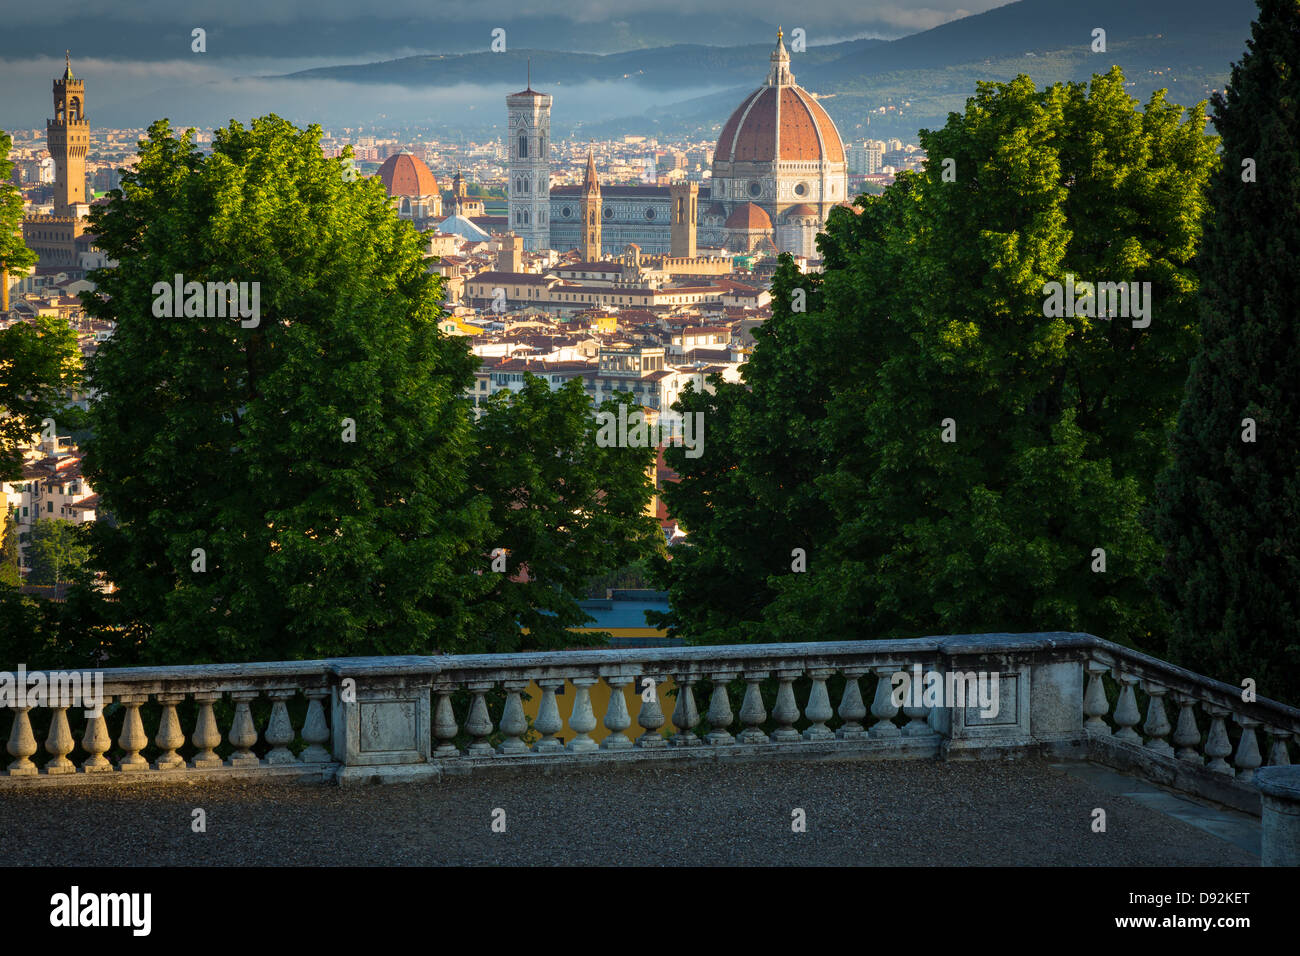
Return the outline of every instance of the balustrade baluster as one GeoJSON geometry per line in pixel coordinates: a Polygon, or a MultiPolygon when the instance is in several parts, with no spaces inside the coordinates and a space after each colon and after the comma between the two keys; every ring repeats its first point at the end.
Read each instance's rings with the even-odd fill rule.
{"type": "Polygon", "coordinates": [[[767,718],[761,692],[760,683],[769,676],[767,671],[752,672],[748,671],[742,675],[747,685],[740,712],[740,719],[747,727],[737,736],[738,744],[759,744],[767,742],[767,736],[763,733],[761,726],[767,718]]]}
{"type": "Polygon", "coordinates": [[[507,680],[502,682],[507,697],[500,724],[500,729],[504,738],[497,752],[503,755],[530,754],[529,748],[522,738],[528,728],[520,694],[527,688],[529,680],[507,680]]]}
{"type": "Polygon", "coordinates": [[[258,691],[238,691],[230,693],[235,705],[235,712],[227,738],[234,748],[226,763],[226,766],[244,768],[260,766],[260,759],[251,751],[258,739],[258,733],[251,714],[251,701],[259,696],[258,691]]]}
{"type": "Polygon", "coordinates": [[[1214,772],[1232,776],[1234,772],[1224,759],[1232,750],[1223,718],[1230,712],[1226,708],[1210,704],[1203,704],[1203,709],[1211,719],[1211,724],[1204,750],[1206,755],[1210,758],[1206,768],[1214,772]]]}
{"type": "Polygon", "coordinates": [[[570,729],[575,732],[574,738],[568,745],[569,752],[578,753],[590,752],[597,749],[598,745],[589,735],[597,725],[590,697],[590,687],[598,681],[595,677],[579,677],[570,679],[575,688],[574,700],[569,722],[570,729]]]}
{"type": "Polygon", "coordinates": [[[701,739],[694,734],[693,729],[699,721],[699,716],[694,695],[693,687],[698,678],[687,674],[677,674],[675,678],[678,689],[677,702],[672,715],[672,723],[678,730],[670,739],[671,746],[696,746],[702,743],[701,739]]]}
{"type": "Polygon", "coordinates": [[[485,697],[486,692],[495,686],[495,681],[477,681],[467,683],[467,687],[473,696],[465,727],[466,731],[474,738],[467,751],[469,756],[491,756],[495,751],[488,739],[493,730],[493,724],[490,717],[485,697]]]}
{"type": "Polygon", "coordinates": [[[1168,720],[1163,698],[1169,689],[1147,680],[1142,686],[1149,697],[1146,720],[1143,729],[1148,738],[1146,746],[1153,751],[1171,756],[1175,755],[1173,748],[1164,738],[1170,734],[1172,728],[1168,720]]]}
{"type": "Polygon", "coordinates": [[[604,679],[609,689],[609,700],[603,720],[603,724],[609,732],[600,743],[600,750],[626,750],[632,747],[632,740],[624,732],[632,723],[627,709],[624,689],[631,681],[633,675],[607,675],[604,679]]]}
{"type": "Polygon", "coordinates": [[[450,698],[456,689],[455,684],[436,682],[432,686],[432,690],[436,697],[434,716],[434,736],[439,742],[433,752],[433,756],[441,758],[458,757],[460,753],[454,742],[459,730],[450,698]]]}
{"type": "Polygon", "coordinates": [[[1141,745],[1143,738],[1132,728],[1140,721],[1140,713],[1137,706],[1134,687],[1138,680],[1138,676],[1116,671],[1113,676],[1121,685],[1121,690],[1114,713],[1114,720],[1118,728],[1114,735],[1116,739],[1141,745]]]}
{"type": "Polygon", "coordinates": [[[1105,691],[1104,676],[1109,670],[1108,666],[1098,661],[1088,660],[1085,666],[1088,676],[1088,680],[1084,703],[1084,712],[1087,717],[1084,727],[1086,733],[1095,736],[1109,736],[1113,732],[1104,719],[1109,711],[1109,703],[1105,691]]]}
{"type": "Polygon", "coordinates": [[[268,695],[272,702],[272,710],[264,736],[265,740],[271,747],[265,758],[265,763],[270,766],[279,765],[287,765],[297,763],[297,759],[289,748],[295,736],[288,710],[287,703],[293,696],[293,691],[285,689],[270,691],[268,695]]]}
{"type": "Polygon", "coordinates": [[[859,739],[867,733],[860,723],[867,713],[861,694],[859,678],[868,671],[863,668],[844,668],[845,686],[838,712],[844,722],[835,735],[841,739],[859,739]]]}
{"type": "Polygon", "coordinates": [[[712,672],[713,687],[707,717],[710,729],[705,738],[709,744],[721,746],[735,745],[736,740],[729,730],[735,718],[732,712],[728,689],[729,682],[737,677],[738,673],[734,671],[712,672]]]}
{"type": "Polygon", "coordinates": [[[1176,755],[1178,759],[1198,764],[1203,764],[1203,759],[1197,749],[1202,739],[1196,721],[1194,709],[1197,700],[1189,694],[1179,693],[1172,696],[1180,708],[1176,728],[1173,735],[1173,742],[1177,747],[1176,755]]]}
{"type": "Polygon", "coordinates": [[[1234,759],[1234,764],[1238,769],[1237,779],[1244,783],[1250,783],[1254,777],[1254,772],[1262,763],[1256,732],[1261,721],[1246,717],[1234,716],[1235,720],[1242,729],[1234,759]]]}
{"type": "Polygon", "coordinates": [[[660,732],[666,721],[662,711],[658,695],[658,686],[661,681],[661,675],[642,675],[642,684],[648,679],[652,685],[635,688],[642,694],[637,723],[645,731],[636,739],[635,744],[638,749],[661,749],[666,747],[667,743],[660,732]]]}
{"type": "Polygon", "coordinates": [[[6,771],[8,776],[27,776],[36,775],[38,771],[36,766],[30,758],[38,749],[29,718],[30,707],[23,706],[11,708],[14,712],[14,719],[6,748],[9,754],[15,758],[9,765],[6,771]]]}
{"type": "Polygon", "coordinates": [[[50,725],[44,747],[52,758],[45,764],[44,771],[47,775],[58,775],[75,773],[76,767],[67,756],[75,746],[68,723],[67,714],[68,706],[54,707],[50,725]]]}
{"type": "Polygon", "coordinates": [[[536,681],[542,689],[542,698],[537,719],[534,726],[543,736],[533,747],[535,753],[553,753],[563,751],[564,747],[561,741],[554,736],[563,729],[563,725],[556,700],[556,692],[564,686],[564,679],[541,678],[536,681]]]}
{"type": "Polygon", "coordinates": [[[1290,764],[1288,749],[1288,742],[1292,734],[1279,728],[1269,727],[1268,730],[1272,739],[1269,754],[1269,766],[1284,766],[1290,764]]]}
{"type": "Polygon", "coordinates": [[[924,676],[927,672],[926,665],[922,663],[921,668],[922,678],[920,684],[913,680],[909,685],[908,693],[905,695],[901,711],[910,720],[901,730],[903,737],[917,737],[930,735],[932,731],[926,719],[929,709],[924,704],[924,676]]]}
{"type": "Polygon", "coordinates": [[[793,681],[803,674],[801,669],[776,670],[775,675],[779,683],[777,696],[772,715],[777,725],[770,737],[772,743],[793,743],[801,740],[800,734],[792,727],[800,715],[793,689],[793,681]]]}
{"type": "Polygon", "coordinates": [[[140,752],[149,743],[144,729],[140,713],[140,705],[148,700],[148,695],[123,695],[119,699],[124,706],[124,715],[118,745],[125,752],[118,762],[119,769],[124,772],[144,771],[148,769],[148,762],[140,752]]]}
{"type": "Polygon", "coordinates": [[[884,665],[873,669],[878,679],[871,711],[876,720],[868,731],[869,737],[877,739],[888,739],[900,737],[902,731],[891,721],[901,709],[893,702],[893,691],[892,676],[899,671],[896,665],[884,665]]]}
{"type": "Polygon", "coordinates": [[[833,715],[825,680],[834,674],[834,668],[815,668],[807,671],[812,683],[805,715],[811,722],[809,727],[805,729],[802,735],[805,741],[822,741],[835,739],[835,735],[825,724],[833,715]]]}
{"type": "Polygon", "coordinates": [[[324,745],[330,740],[330,732],[325,719],[323,700],[329,695],[329,691],[322,689],[314,689],[305,691],[308,702],[308,708],[302,731],[303,742],[307,744],[300,756],[301,762],[311,764],[331,762],[332,754],[324,745]]]}
{"type": "Polygon", "coordinates": [[[111,696],[105,695],[98,710],[86,718],[87,723],[82,737],[82,747],[88,755],[81,765],[81,773],[112,772],[112,764],[104,755],[111,746],[111,739],[108,733],[104,710],[112,700],[111,696]]]}
{"type": "Polygon", "coordinates": [[[222,763],[221,758],[214,751],[221,741],[221,735],[217,725],[213,708],[214,702],[222,697],[219,692],[200,692],[193,695],[199,706],[195,729],[191,741],[198,750],[190,762],[191,769],[207,769],[220,767],[222,763]]]}
{"type": "Polygon", "coordinates": [[[162,751],[153,764],[154,770],[168,770],[184,767],[184,759],[176,752],[185,742],[177,711],[177,704],[185,699],[185,694],[159,694],[156,699],[162,706],[162,713],[157,734],[154,742],[162,751]]]}

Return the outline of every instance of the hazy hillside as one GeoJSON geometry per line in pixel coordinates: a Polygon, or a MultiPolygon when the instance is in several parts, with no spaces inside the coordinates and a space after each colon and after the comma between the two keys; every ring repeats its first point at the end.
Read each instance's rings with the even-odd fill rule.
{"type": "MultiPolygon", "coordinates": [[[[481,52],[447,55],[422,55],[369,64],[325,67],[288,74],[285,79],[322,79],[367,83],[441,87],[462,84],[516,83],[521,89],[530,59],[534,87],[542,90],[593,82],[635,81],[638,85],[658,89],[712,87],[737,83],[755,85],[765,72],[771,43],[728,47],[686,44],[600,55],[533,49],[513,49],[504,53],[481,52]],[[762,64],[762,71],[756,76],[757,64],[762,64]]],[[[826,65],[882,47],[888,41],[865,39],[812,48],[798,57],[804,65],[826,65]]]]}
{"type": "Polygon", "coordinates": [[[1160,38],[1157,45],[1144,51],[1154,55],[1158,49],[1195,58],[1229,51],[1238,56],[1257,8],[1252,0],[1024,0],[882,44],[877,50],[847,51],[832,64],[816,64],[806,69],[810,83],[843,86],[876,74],[942,68],[958,64],[1017,57],[1027,52],[1063,51],[1073,47],[1088,52],[1094,27],[1106,29],[1108,49],[1143,38],[1160,38]]]}

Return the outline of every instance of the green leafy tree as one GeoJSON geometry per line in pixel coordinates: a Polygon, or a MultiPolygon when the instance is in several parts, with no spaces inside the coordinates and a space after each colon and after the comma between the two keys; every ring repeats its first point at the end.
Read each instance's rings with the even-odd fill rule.
{"type": "Polygon", "coordinates": [[[1176,662],[1235,684],[1252,677],[1262,695],[1300,704],[1300,286],[1295,269],[1300,247],[1300,6],[1293,0],[1262,0],[1245,56],[1233,68],[1227,92],[1213,96],[1214,123],[1223,140],[1222,156],[1211,186],[1212,213],[1201,253],[1201,339],[1172,443],[1174,464],[1162,477],[1154,508],[1160,539],[1168,551],[1155,581],[1176,622],[1170,652],[1176,662]]]}
{"type": "Polygon", "coordinates": [[[471,385],[474,360],[462,343],[438,332],[439,280],[425,269],[418,233],[395,217],[379,180],[345,181],[339,161],[321,157],[319,127],[300,130],[275,115],[219,129],[207,157],[162,121],[153,124],[111,202],[92,213],[91,227],[116,268],[94,273],[98,294],[85,296],[90,314],[119,323],[92,361],[91,380],[98,392],[84,469],[118,525],[96,524],[95,561],[116,582],[125,618],[152,629],[141,654],[148,659],[194,662],[459,649],[469,640],[466,603],[481,587],[477,570],[487,505],[469,494],[467,467],[473,453],[470,416],[461,395],[471,385]],[[252,282],[261,290],[257,322],[206,314],[160,317],[154,307],[179,273],[185,282],[243,283],[251,306],[252,282]]]}
{"type": "MultiPolygon", "coordinates": [[[[13,480],[21,476],[22,457],[19,450],[40,428],[43,419],[51,415],[61,396],[80,383],[81,365],[76,335],[67,322],[55,317],[40,317],[29,323],[18,323],[0,332],[0,480],[13,480]]],[[[11,273],[26,270],[37,263],[37,255],[25,246],[21,231],[23,200],[10,178],[13,164],[8,158],[12,142],[9,135],[0,130],[0,288],[7,288],[11,273]]]]}
{"type": "Polygon", "coordinates": [[[17,589],[0,585],[0,670],[13,671],[20,662],[30,667],[56,668],[81,668],[101,666],[110,659],[117,667],[137,662],[142,633],[124,625],[115,602],[106,599],[96,586],[91,572],[83,567],[61,576],[72,585],[64,589],[64,600],[56,601],[22,595],[17,589]]]}
{"type": "Polygon", "coordinates": [[[85,564],[89,556],[89,548],[85,539],[84,528],[61,519],[37,519],[28,535],[28,551],[30,567],[28,574],[28,583],[38,585],[57,585],[62,582],[70,581],[74,572],[85,564]]]}
{"type": "Polygon", "coordinates": [[[21,232],[21,225],[23,210],[23,198],[11,180],[13,164],[8,158],[12,145],[12,137],[0,129],[0,283],[7,289],[10,273],[24,271],[37,263],[37,255],[25,246],[21,232]]]}
{"type": "Polygon", "coordinates": [[[771,569],[749,583],[763,611],[755,629],[753,603],[738,617],[718,598],[708,608],[735,638],[793,640],[1011,630],[1081,629],[1151,647],[1165,635],[1161,609],[1146,584],[1159,551],[1139,516],[1159,470],[1194,339],[1196,278],[1192,266],[1215,141],[1204,133],[1204,108],[1185,111],[1157,93],[1141,111],[1115,69],[1087,84],[1058,84],[1039,91],[1026,76],[1006,84],[984,84],[942,130],[921,133],[929,161],[922,175],[905,174],[882,196],[860,198],[861,214],[837,210],[819,241],[826,267],[821,278],[803,276],[785,259],[775,277],[773,328],[759,339],[744,388],[722,388],[711,405],[730,410],[711,429],[712,444],[731,454],[702,468],[670,456],[684,480],[668,497],[694,545],[668,567],[675,608],[698,566],[771,569]],[[1152,323],[1136,329],[1129,318],[1046,314],[1045,285],[1071,276],[1094,282],[1151,282],[1152,323]],[[806,552],[806,571],[791,560],[794,547],[806,552]],[[700,517],[726,515],[720,529],[700,517]]]}
{"type": "MultiPolygon", "coordinates": [[[[476,428],[477,452],[472,471],[474,488],[491,504],[489,547],[481,559],[484,579],[490,588],[473,607],[485,650],[553,649],[573,642],[567,628],[588,623],[592,618],[577,605],[591,577],[652,555],[660,538],[656,522],[646,511],[654,489],[647,472],[656,459],[653,447],[601,447],[596,418],[581,381],[574,380],[553,391],[542,378],[529,374],[519,393],[500,392],[490,398],[476,428]]],[[[617,403],[609,400],[602,408],[617,415],[617,403]]]]}
{"type": "MultiPolygon", "coordinates": [[[[42,420],[50,415],[60,396],[80,382],[80,358],[76,335],[67,322],[53,317],[41,317],[30,323],[18,323],[0,332],[0,480],[12,480],[20,476],[22,459],[19,450],[40,429],[42,420]]],[[[21,231],[23,200],[10,178],[13,165],[8,157],[13,139],[0,130],[0,287],[7,288],[11,273],[27,270],[37,262],[37,255],[24,244],[21,231]]]]}
{"type": "Polygon", "coordinates": [[[0,536],[0,587],[19,587],[22,582],[20,566],[20,544],[17,520],[12,511],[6,511],[0,516],[3,520],[3,530],[0,536]]]}
{"type": "Polygon", "coordinates": [[[21,476],[22,458],[21,447],[29,443],[41,431],[44,420],[53,417],[65,394],[81,382],[81,363],[76,334],[66,320],[52,316],[40,316],[29,322],[19,322],[0,332],[0,479],[13,480],[21,476]]]}

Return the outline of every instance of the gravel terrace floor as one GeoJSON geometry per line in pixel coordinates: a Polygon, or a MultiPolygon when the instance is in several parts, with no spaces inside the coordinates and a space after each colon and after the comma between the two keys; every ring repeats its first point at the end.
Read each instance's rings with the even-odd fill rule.
{"type": "Polygon", "coordinates": [[[606,865],[620,861],[668,865],[1039,865],[1258,866],[1258,858],[1224,840],[1040,759],[1012,762],[833,761],[603,767],[547,774],[520,769],[423,783],[349,788],[247,781],[189,785],[0,789],[0,865],[606,865]],[[805,810],[807,832],[792,833],[792,810],[805,810]],[[1095,807],[1107,810],[1106,833],[1091,829],[1095,807]],[[192,810],[206,811],[206,833],[191,831],[192,810]],[[490,829],[495,808],[505,810],[506,833],[490,829]]]}

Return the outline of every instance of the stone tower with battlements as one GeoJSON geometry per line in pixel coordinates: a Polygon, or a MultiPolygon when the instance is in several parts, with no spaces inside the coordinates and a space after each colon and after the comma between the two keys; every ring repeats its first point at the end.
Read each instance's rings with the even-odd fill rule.
{"type": "Polygon", "coordinates": [[[73,215],[73,206],[86,203],[85,182],[85,163],[89,142],[89,128],[85,111],[85,81],[75,78],[70,69],[70,54],[66,59],[65,73],[53,83],[54,118],[47,121],[47,133],[48,147],[56,166],[55,215],[62,216],[73,215]]]}

